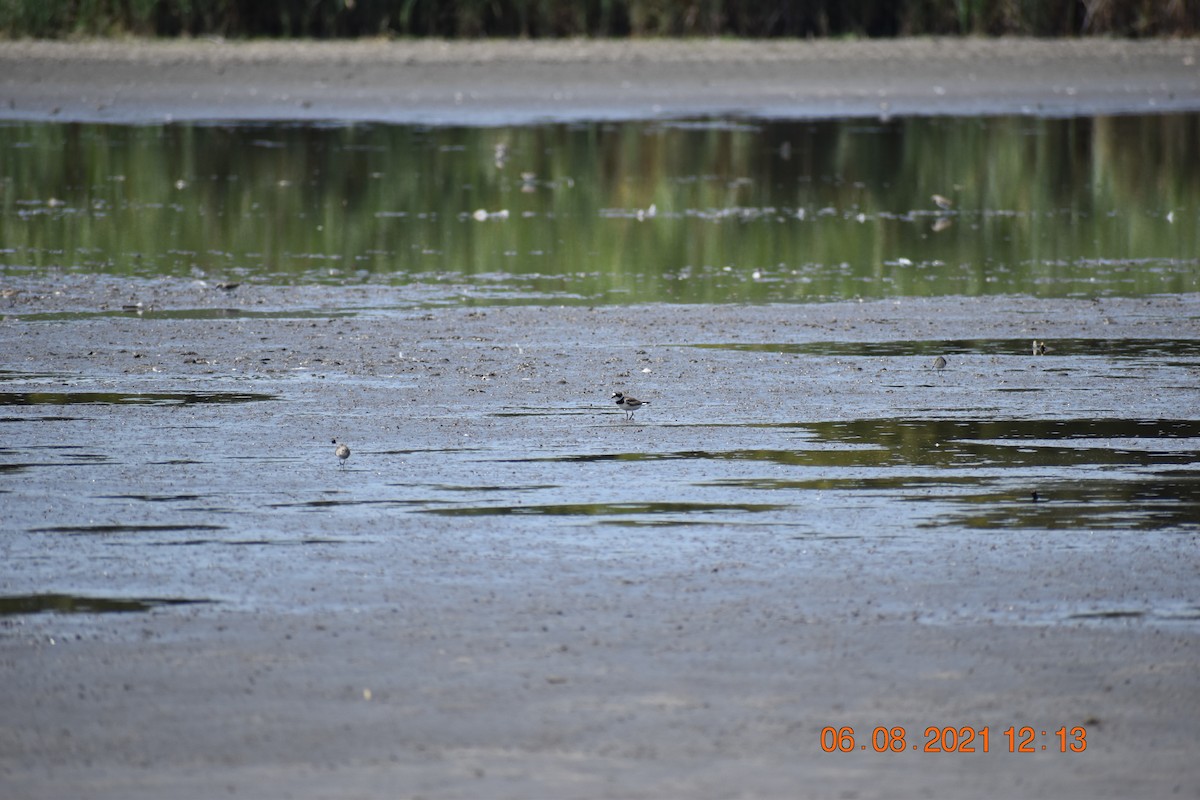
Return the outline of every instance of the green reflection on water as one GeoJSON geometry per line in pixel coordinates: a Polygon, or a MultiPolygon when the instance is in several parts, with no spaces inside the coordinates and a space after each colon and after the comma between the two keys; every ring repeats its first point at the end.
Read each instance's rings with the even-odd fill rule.
{"type": "Polygon", "coordinates": [[[754,513],[778,510],[783,506],[768,504],[744,504],[677,502],[638,502],[634,503],[596,503],[550,504],[514,506],[484,506],[437,508],[424,509],[425,513],[447,516],[496,516],[519,515],[580,516],[593,516],[738,512],[754,513]]]}
{"type": "MultiPolygon", "coordinates": [[[[809,433],[817,443],[850,444],[882,448],[887,460],[874,459],[878,463],[955,468],[989,466],[1005,468],[1134,466],[1141,467],[1194,463],[1195,447],[1176,448],[1168,441],[1200,439],[1200,423],[1190,420],[1121,419],[1043,420],[883,420],[805,423],[796,427],[809,433]],[[1165,443],[1157,448],[1149,444],[1157,440],[1165,443]]],[[[849,450],[843,455],[852,458],[863,451],[849,450]]]]}
{"type": "Polygon", "coordinates": [[[978,528],[1036,528],[1078,530],[1097,529],[1136,530],[1195,529],[1200,526],[1200,481],[1195,471],[1177,471],[1159,475],[1137,474],[1117,479],[1093,478],[1083,481],[1034,481],[1038,496],[1024,490],[1001,489],[942,499],[952,504],[951,512],[928,523],[928,527],[959,526],[978,528]]]}
{"type": "Polygon", "coordinates": [[[454,302],[763,302],[944,294],[1127,295],[1200,290],[1200,151],[1200,115],[1060,119],[901,119],[887,122],[609,123],[471,129],[397,126],[123,126],[26,124],[0,125],[0,275],[36,274],[49,268],[123,275],[229,278],[273,282],[365,282],[442,288],[454,302]],[[935,192],[954,201],[945,213],[930,201],[935,192]]]}
{"type": "MultiPolygon", "coordinates": [[[[1189,442],[1200,439],[1200,421],[1175,419],[978,420],[865,419],[861,420],[771,424],[759,426],[783,431],[793,430],[805,437],[797,447],[787,449],[717,450],[587,454],[532,458],[527,461],[586,463],[697,460],[767,463],[786,466],[827,468],[924,467],[973,470],[984,466],[1007,469],[1087,467],[1150,467],[1194,464],[1196,447],[1189,442]]],[[[779,488],[779,484],[767,481],[767,488],[779,488]]],[[[954,477],[941,477],[938,482],[954,481],[954,477]]]]}
{"type": "Polygon", "coordinates": [[[835,446],[833,450],[751,451],[705,455],[710,458],[749,459],[809,468],[850,470],[832,474],[722,478],[706,485],[773,491],[825,491],[886,496],[907,501],[950,506],[922,526],[931,527],[1158,530],[1196,528],[1200,523],[1200,475],[1194,468],[1200,423],[1192,420],[1115,419],[981,421],[867,420],[797,424],[791,427],[807,432],[815,443],[835,446]],[[906,471],[914,468],[937,472],[918,474],[906,471]],[[846,445],[868,446],[873,449],[844,449],[846,445]],[[881,474],[875,467],[896,468],[881,474]]]}

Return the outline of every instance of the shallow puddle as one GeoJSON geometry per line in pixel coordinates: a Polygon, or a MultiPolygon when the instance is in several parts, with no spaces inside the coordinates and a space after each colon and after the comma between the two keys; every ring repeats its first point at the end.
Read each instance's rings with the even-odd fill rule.
{"type": "Polygon", "coordinates": [[[826,422],[750,424],[746,426],[793,432],[798,446],[791,449],[719,450],[595,453],[528,458],[519,460],[573,463],[624,462],[695,460],[753,462],[810,467],[923,466],[946,468],[1062,466],[1145,466],[1193,463],[1200,448],[1200,422],[1192,420],[959,420],[881,419],[826,422]]]}
{"type": "Polygon", "coordinates": [[[939,498],[956,507],[927,524],[931,527],[963,527],[984,529],[1031,528],[1050,530],[1117,530],[1148,531],[1170,529],[1200,531],[1200,475],[1194,471],[1166,471],[1153,474],[1135,474],[1119,477],[1098,476],[1066,481],[1052,477],[1025,479],[1016,487],[1013,480],[994,482],[1008,488],[939,498]]]}
{"type": "Polygon", "coordinates": [[[1048,360],[1060,356],[1136,359],[1149,358],[1200,358],[1200,339],[1169,340],[1165,339],[1058,339],[1048,342],[1040,340],[1045,350],[1035,354],[1032,339],[981,339],[977,340],[935,340],[864,342],[744,343],[708,344],[690,345],[696,348],[833,357],[890,357],[954,355],[968,354],[987,355],[1034,356],[1048,360]]]}
{"type": "Polygon", "coordinates": [[[65,392],[0,392],[0,405],[21,406],[33,406],[50,405],[55,406],[78,405],[178,405],[201,404],[233,404],[268,401],[277,399],[274,395],[259,393],[227,392],[194,392],[178,393],[146,392],[130,393],[108,392],[69,391],[65,392]]]}
{"type": "Polygon", "coordinates": [[[204,321],[274,319],[318,319],[323,320],[356,316],[356,311],[300,309],[281,311],[258,311],[235,308],[164,309],[132,307],[118,310],[57,312],[10,314],[10,318],[31,322],[75,322],[93,319],[135,317],[147,320],[199,320],[204,321]]]}
{"type": "Polygon", "coordinates": [[[12,616],[45,613],[68,614],[99,614],[147,612],[159,607],[189,605],[212,602],[207,600],[168,598],[111,598],[79,596],[64,594],[35,594],[20,596],[0,596],[0,616],[12,616]]]}
{"type": "MultiPolygon", "coordinates": [[[[896,508],[895,502],[909,505],[902,517],[918,529],[1193,530],[1200,528],[1200,477],[1193,468],[1200,456],[1200,421],[1181,419],[935,420],[900,418],[796,423],[750,424],[741,427],[785,433],[792,444],[788,448],[626,451],[535,456],[510,462],[555,469],[554,464],[589,470],[588,475],[609,476],[622,469],[638,480],[648,475],[689,484],[675,493],[696,501],[650,505],[475,504],[426,510],[445,515],[573,514],[602,516],[634,513],[646,520],[661,512],[678,513],[691,522],[707,511],[754,509],[788,525],[813,518],[813,503],[828,511],[896,508]],[[765,504],[753,502],[754,495],[770,498],[765,504]],[[728,501],[710,507],[716,496],[728,501]]],[[[736,438],[736,426],[726,426],[720,435],[736,438]]]]}
{"type": "Polygon", "coordinates": [[[483,516],[538,515],[566,517],[646,517],[652,521],[656,515],[700,515],[726,512],[741,513],[757,513],[780,510],[784,506],[767,504],[737,504],[669,502],[644,503],[612,503],[525,505],[506,505],[442,508],[425,508],[425,513],[449,516],[483,516]]]}
{"type": "Polygon", "coordinates": [[[224,530],[226,526],[202,524],[162,524],[146,525],[113,523],[103,524],[68,526],[54,526],[30,529],[31,533],[63,534],[84,536],[95,535],[132,534],[134,535],[166,533],[170,534],[197,531],[217,531],[224,530]]]}

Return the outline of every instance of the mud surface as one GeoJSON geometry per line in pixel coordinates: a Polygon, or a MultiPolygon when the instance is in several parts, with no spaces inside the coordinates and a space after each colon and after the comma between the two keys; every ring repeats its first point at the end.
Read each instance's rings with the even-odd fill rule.
{"type": "Polygon", "coordinates": [[[167,42],[0,43],[0,119],[157,123],[170,120],[320,120],[487,125],[586,119],[644,119],[706,115],[811,118],[944,114],[967,115],[1024,114],[1053,116],[1200,111],[1200,41],[1122,41],[960,40],[917,39],[888,42],[707,41],[429,42],[287,43],[167,42]]]}
{"type": "MultiPolygon", "coordinates": [[[[1196,502],[1200,297],[1118,299],[953,298],[796,306],[438,307],[384,287],[281,287],[46,275],[6,276],[0,306],[0,505],[0,796],[16,798],[407,797],[467,798],[992,797],[1198,797],[1196,502]],[[961,727],[989,728],[989,752],[923,752],[961,727]],[[607,398],[618,387],[652,402],[628,423],[607,398]],[[822,752],[822,729],[853,726],[852,752],[822,752]],[[333,454],[334,437],[354,450],[343,468],[333,454]]],[[[535,120],[729,113],[781,116],[1121,112],[1200,108],[1196,42],[912,42],[892,43],[247,44],[0,44],[0,118],[152,122],[174,119],[319,119],[493,124],[535,120]]]]}
{"type": "Polygon", "coordinates": [[[0,333],[3,362],[3,488],[0,781],[5,797],[832,797],[1160,797],[1198,794],[1195,476],[1200,299],[1194,296],[1072,301],[946,299],[760,307],[414,308],[380,288],[237,286],[67,276],[11,285],[0,333]],[[927,754],[927,728],[990,727],[990,752],[927,754]],[[1175,498],[1109,496],[1102,476],[1184,486],[1175,498]],[[876,727],[906,727],[904,753],[875,753],[869,738],[876,727]],[[628,423],[606,398],[617,387],[652,401],[628,423]],[[824,727],[855,727],[855,752],[822,752],[824,727]],[[1009,753],[1004,729],[1034,728],[1033,753],[1009,753]],[[1086,728],[1086,750],[1061,753],[1057,729],[1086,728]],[[908,446],[886,438],[897,431],[947,425],[908,446]],[[344,469],[333,455],[332,437],[354,449],[344,469]],[[1046,357],[1024,351],[1033,337],[1050,341],[1046,357]],[[1044,448],[1083,455],[1020,460],[1044,448]]]}

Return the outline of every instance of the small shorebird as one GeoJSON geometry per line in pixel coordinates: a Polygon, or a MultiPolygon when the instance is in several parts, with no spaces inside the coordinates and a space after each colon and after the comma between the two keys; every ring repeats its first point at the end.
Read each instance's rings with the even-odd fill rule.
{"type": "Polygon", "coordinates": [[[335,454],[339,461],[339,465],[344,468],[346,462],[350,455],[350,448],[344,443],[338,444],[337,440],[333,438],[332,443],[336,445],[335,454]]]}
{"type": "Polygon", "coordinates": [[[643,406],[651,404],[649,401],[641,401],[625,394],[623,392],[617,391],[612,394],[610,399],[614,400],[617,406],[626,412],[626,419],[632,420],[634,412],[643,406]]]}
{"type": "Polygon", "coordinates": [[[942,211],[950,211],[953,207],[952,201],[945,197],[939,194],[933,194],[931,197],[932,202],[942,211]]]}
{"type": "Polygon", "coordinates": [[[946,367],[947,363],[946,359],[942,356],[938,355],[934,360],[932,365],[935,369],[940,370],[944,369],[946,367]]]}
{"type": "Polygon", "coordinates": [[[1032,352],[1034,356],[1043,355],[1046,353],[1046,345],[1044,341],[1039,341],[1035,339],[1032,343],[1032,352]]]}

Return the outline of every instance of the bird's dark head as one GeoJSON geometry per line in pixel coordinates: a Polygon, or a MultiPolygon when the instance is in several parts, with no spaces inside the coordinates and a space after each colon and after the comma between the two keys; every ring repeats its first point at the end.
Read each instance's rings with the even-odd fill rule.
{"type": "Polygon", "coordinates": [[[617,391],[612,394],[610,399],[612,399],[619,403],[625,398],[623,392],[617,391]]]}

